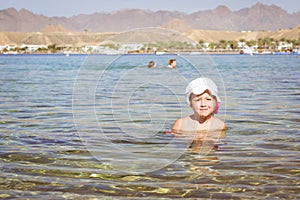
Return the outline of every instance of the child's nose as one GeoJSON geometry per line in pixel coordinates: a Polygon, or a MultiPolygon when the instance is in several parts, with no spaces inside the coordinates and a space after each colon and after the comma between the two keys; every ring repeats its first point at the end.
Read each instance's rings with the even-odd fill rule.
{"type": "Polygon", "coordinates": [[[201,100],[200,103],[201,106],[205,106],[206,104],[207,103],[203,100],[201,100]]]}

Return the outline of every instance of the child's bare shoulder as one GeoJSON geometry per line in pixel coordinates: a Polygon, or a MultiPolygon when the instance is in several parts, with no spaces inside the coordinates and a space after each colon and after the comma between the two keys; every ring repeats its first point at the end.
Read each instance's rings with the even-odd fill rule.
{"type": "Polygon", "coordinates": [[[213,125],[214,126],[219,129],[225,129],[226,127],[226,126],[223,120],[222,120],[217,117],[213,117],[213,123],[212,121],[213,125]]]}
{"type": "Polygon", "coordinates": [[[185,125],[190,119],[190,117],[188,116],[186,117],[180,118],[176,120],[174,124],[172,129],[175,130],[181,130],[184,123],[185,125]]]}

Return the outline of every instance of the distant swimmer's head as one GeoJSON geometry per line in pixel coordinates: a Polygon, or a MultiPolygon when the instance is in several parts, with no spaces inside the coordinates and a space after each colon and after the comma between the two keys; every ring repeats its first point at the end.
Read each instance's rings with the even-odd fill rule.
{"type": "Polygon", "coordinates": [[[156,67],[156,63],[154,61],[150,61],[148,64],[148,68],[155,68],[156,67]]]}
{"type": "Polygon", "coordinates": [[[188,105],[191,105],[191,99],[193,95],[202,95],[203,93],[207,93],[216,100],[216,107],[214,111],[215,114],[218,113],[218,108],[219,110],[221,100],[220,99],[217,93],[218,91],[216,84],[210,79],[208,78],[198,78],[192,81],[187,85],[185,93],[186,93],[186,98],[188,105]]]}
{"type": "Polygon", "coordinates": [[[176,59],[169,59],[168,62],[168,67],[171,68],[176,68],[176,59]]]}

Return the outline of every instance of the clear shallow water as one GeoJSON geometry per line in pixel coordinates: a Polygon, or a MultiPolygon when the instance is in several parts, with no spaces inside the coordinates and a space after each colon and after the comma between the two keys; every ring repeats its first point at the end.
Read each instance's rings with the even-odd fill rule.
{"type": "Polygon", "coordinates": [[[261,199],[299,199],[299,134],[300,57],[294,56],[252,56],[235,55],[191,56],[177,57],[177,70],[161,68],[150,70],[142,66],[147,64],[152,58],[160,65],[165,65],[169,56],[124,56],[109,64],[115,58],[111,56],[100,56],[90,57],[82,56],[36,55],[0,56],[0,168],[0,198],[74,199],[135,197],[164,198],[261,199]],[[191,112],[186,106],[183,94],[187,81],[200,75],[212,77],[218,83],[222,100],[222,108],[219,117],[226,120],[228,130],[217,151],[204,155],[191,151],[181,144],[176,144],[180,153],[176,154],[174,148],[168,148],[164,156],[161,150],[154,154],[147,154],[147,150],[165,147],[173,139],[162,132],[169,130],[175,119],[191,112]],[[125,155],[116,158],[120,149],[130,153],[121,163],[114,163],[113,159],[120,160],[125,155]],[[139,168],[142,162],[133,163],[137,159],[146,164],[139,168]],[[150,170],[142,171],[143,167],[150,170]]]}

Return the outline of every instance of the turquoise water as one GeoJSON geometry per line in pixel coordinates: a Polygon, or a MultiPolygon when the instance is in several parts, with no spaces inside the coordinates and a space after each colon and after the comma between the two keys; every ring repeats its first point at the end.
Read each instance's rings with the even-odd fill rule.
{"type": "Polygon", "coordinates": [[[108,56],[62,55],[0,55],[0,62],[0,171],[0,198],[14,199],[16,198],[59,199],[146,198],[152,199],[167,198],[256,199],[299,199],[299,169],[300,153],[299,140],[300,58],[292,55],[265,55],[257,56],[235,55],[180,55],[163,55],[159,56],[147,55],[108,56]],[[194,151],[185,144],[190,141],[177,142],[164,132],[170,130],[175,119],[191,113],[185,102],[184,91],[187,81],[200,76],[211,77],[218,85],[222,102],[219,117],[225,121],[228,128],[225,138],[220,141],[219,148],[206,153],[194,151]],[[177,69],[173,70],[165,68],[146,69],[149,60],[155,60],[158,66],[164,66],[169,58],[177,58],[177,69]]]}

